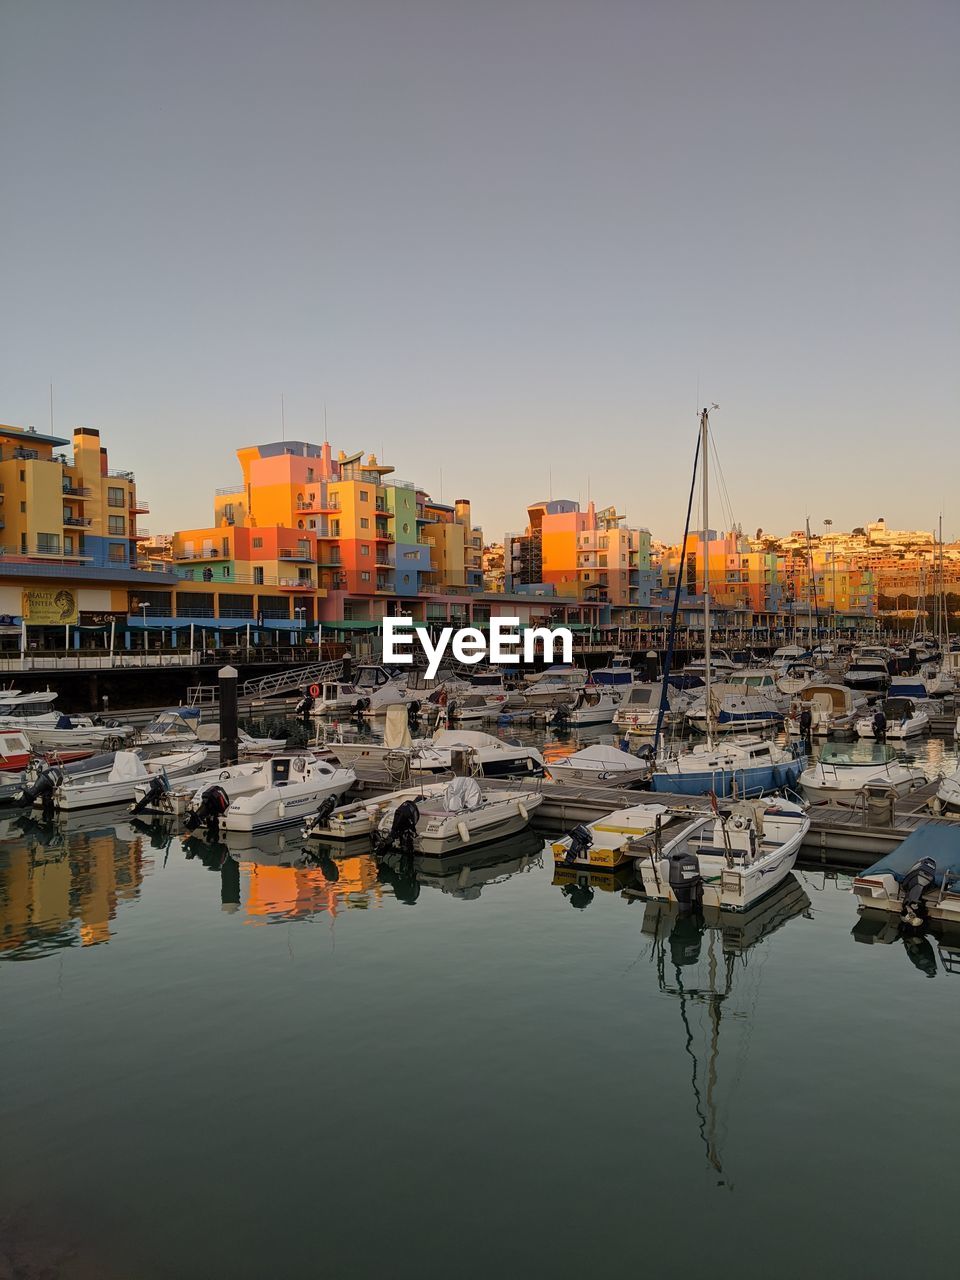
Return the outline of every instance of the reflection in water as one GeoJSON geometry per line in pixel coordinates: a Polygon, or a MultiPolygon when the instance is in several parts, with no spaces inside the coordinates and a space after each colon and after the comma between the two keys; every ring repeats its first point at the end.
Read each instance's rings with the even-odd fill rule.
{"type": "Polygon", "coordinates": [[[250,922],[259,924],[310,918],[322,914],[336,915],[344,910],[380,907],[383,893],[373,855],[365,853],[333,860],[328,851],[317,851],[304,847],[303,841],[289,833],[279,832],[258,841],[257,847],[208,846],[211,850],[220,849],[226,859],[237,867],[239,902],[250,922]]]}
{"type": "MultiPolygon", "coordinates": [[[[677,1000],[684,1037],[684,1048],[690,1062],[690,1079],[699,1134],[709,1163],[718,1175],[718,1185],[731,1186],[721,1159],[718,1098],[721,1024],[724,1017],[746,1017],[752,1025],[758,993],[759,971],[748,968],[749,952],[796,916],[809,910],[810,899],[792,873],[777,889],[749,912],[737,913],[708,908],[700,912],[684,913],[677,903],[646,901],[642,929],[652,939],[651,958],[655,961],[659,990],[677,1000]],[[702,1022],[690,1016],[696,1011],[706,1011],[706,1044],[698,1047],[697,1038],[702,1022]]],[[[738,1080],[744,1062],[735,1062],[732,1077],[738,1080]]],[[[741,1039],[741,1054],[746,1042],[741,1039]]]]}
{"type": "Polygon", "coordinates": [[[636,875],[633,865],[629,864],[613,869],[594,869],[586,870],[555,862],[552,884],[560,887],[563,895],[574,909],[584,910],[594,899],[596,892],[618,892],[635,883],[636,875]]]}
{"type": "Polygon", "coordinates": [[[27,959],[49,954],[58,948],[77,945],[88,946],[108,941],[119,903],[138,898],[145,870],[142,836],[128,823],[100,815],[71,820],[69,826],[37,822],[29,813],[3,819],[0,831],[0,959],[27,959]]]}
{"type": "Polygon", "coordinates": [[[901,943],[908,961],[926,977],[935,978],[941,970],[944,974],[960,974],[960,930],[954,925],[945,925],[941,922],[931,922],[925,931],[911,929],[903,924],[898,916],[877,912],[862,912],[852,930],[853,939],[861,944],[890,946],[901,943]]]}

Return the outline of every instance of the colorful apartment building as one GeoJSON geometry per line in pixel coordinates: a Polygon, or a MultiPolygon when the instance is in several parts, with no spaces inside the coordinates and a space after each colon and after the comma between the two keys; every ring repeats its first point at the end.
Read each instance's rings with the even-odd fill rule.
{"type": "Polygon", "coordinates": [[[139,520],[149,507],[138,495],[133,473],[112,468],[97,429],[78,427],[69,439],[9,425],[0,429],[0,629],[12,639],[27,629],[31,647],[53,631],[63,645],[67,626],[74,629],[70,642],[79,646],[83,631],[95,632],[129,616],[130,593],[143,584],[175,582],[172,572],[146,573],[139,568],[138,547],[147,535],[139,520]]]}
{"type": "Polygon", "coordinates": [[[482,530],[472,525],[468,500],[449,506],[432,501],[425,491],[393,475],[394,468],[362,453],[333,455],[329,442],[319,446],[303,441],[281,441],[238,450],[242,481],[215,493],[213,527],[176,532],[172,545],[173,560],[180,578],[201,584],[196,590],[247,587],[253,617],[289,616],[277,602],[290,596],[294,621],[374,621],[391,612],[417,613],[414,604],[421,596],[481,588],[482,530]]]}
{"type": "Polygon", "coordinates": [[[650,605],[652,584],[650,531],[626,526],[625,519],[612,507],[597,510],[593,501],[582,511],[578,502],[562,499],[532,504],[528,509],[528,525],[523,535],[506,535],[505,558],[509,563],[506,574],[508,589],[528,585],[542,584],[551,588],[559,595],[595,603],[604,607],[606,620],[632,622],[631,614],[650,605]]]}

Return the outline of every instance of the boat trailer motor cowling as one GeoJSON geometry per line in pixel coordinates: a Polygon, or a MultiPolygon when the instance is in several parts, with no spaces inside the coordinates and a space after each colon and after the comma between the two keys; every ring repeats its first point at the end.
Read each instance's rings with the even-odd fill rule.
{"type": "Polygon", "coordinates": [[[903,903],[901,913],[904,923],[914,928],[922,927],[926,913],[923,898],[924,893],[934,884],[936,876],[936,863],[930,857],[921,857],[905,874],[901,883],[901,895],[903,903]]]}
{"type": "Polygon", "coordinates": [[[402,802],[394,813],[390,831],[387,835],[380,832],[375,833],[374,842],[375,853],[383,853],[395,848],[408,855],[414,851],[417,825],[420,817],[420,811],[415,801],[411,799],[402,802]]]}
{"type": "Polygon", "coordinates": [[[693,854],[686,852],[677,852],[669,856],[667,881],[681,909],[690,910],[699,908],[703,895],[703,881],[700,871],[699,859],[693,854]]]}
{"type": "Polygon", "coordinates": [[[221,786],[215,784],[202,792],[198,799],[194,801],[185,819],[185,827],[191,831],[203,825],[209,833],[216,833],[220,819],[230,805],[230,798],[221,786]]]}
{"type": "Polygon", "coordinates": [[[569,835],[570,843],[565,859],[567,863],[585,860],[593,843],[592,834],[587,826],[582,823],[573,828],[569,835]]]}

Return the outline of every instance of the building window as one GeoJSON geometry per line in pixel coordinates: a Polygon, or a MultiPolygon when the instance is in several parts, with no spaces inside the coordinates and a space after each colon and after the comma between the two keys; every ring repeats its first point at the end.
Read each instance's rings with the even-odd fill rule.
{"type": "Polygon", "coordinates": [[[298,556],[301,558],[310,558],[310,544],[309,540],[304,539],[302,540],[298,540],[298,556]]]}
{"type": "Polygon", "coordinates": [[[298,582],[308,585],[312,585],[311,571],[307,568],[301,566],[298,570],[298,582]]]}
{"type": "Polygon", "coordinates": [[[108,518],[108,532],[112,535],[123,535],[125,532],[125,521],[123,516],[110,515],[108,518]]]}
{"type": "Polygon", "coordinates": [[[120,487],[109,486],[108,489],[108,506],[116,508],[121,508],[125,507],[125,490],[120,487]]]}
{"type": "Polygon", "coordinates": [[[330,536],[337,539],[340,535],[340,523],[338,519],[332,519],[329,526],[330,530],[330,536]]]}
{"type": "Polygon", "coordinates": [[[111,563],[123,563],[126,559],[125,548],[123,544],[117,543],[110,543],[108,550],[108,558],[111,563]]]}
{"type": "Polygon", "coordinates": [[[19,476],[20,482],[25,482],[25,470],[21,469],[19,472],[19,476]]]}
{"type": "Polygon", "coordinates": [[[26,513],[26,502],[21,500],[20,505],[20,513],[26,513]]]}
{"type": "Polygon", "coordinates": [[[54,554],[59,554],[61,545],[59,534],[42,533],[38,533],[37,538],[37,549],[39,553],[54,554]]]}
{"type": "Polygon", "coordinates": [[[359,495],[360,501],[363,502],[369,502],[369,493],[361,488],[359,495]]]}
{"type": "Polygon", "coordinates": [[[369,529],[369,519],[365,517],[360,517],[360,529],[369,529]]]}
{"type": "Polygon", "coordinates": [[[255,549],[261,549],[263,545],[263,538],[259,536],[255,536],[252,540],[252,547],[255,549]]]}
{"type": "Polygon", "coordinates": [[[74,541],[72,535],[64,535],[64,553],[68,555],[72,555],[74,550],[74,541]]]}
{"type": "Polygon", "coordinates": [[[361,571],[360,576],[361,581],[366,582],[370,581],[371,576],[369,571],[361,571]]]}
{"type": "Polygon", "coordinates": [[[361,544],[360,552],[361,556],[365,557],[369,556],[369,544],[361,544]]]}
{"type": "Polygon", "coordinates": [[[253,583],[257,585],[262,585],[264,582],[264,571],[262,566],[254,566],[253,571],[253,583]]]}

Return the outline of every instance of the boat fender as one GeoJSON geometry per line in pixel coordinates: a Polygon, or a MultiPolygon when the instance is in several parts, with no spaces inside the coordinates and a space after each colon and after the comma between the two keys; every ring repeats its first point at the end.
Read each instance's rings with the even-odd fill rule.
{"type": "Polygon", "coordinates": [[[938,796],[934,796],[930,801],[930,808],[933,813],[938,815],[942,812],[943,806],[938,796]]]}
{"type": "Polygon", "coordinates": [[[465,822],[461,821],[457,825],[457,830],[463,843],[465,844],[470,842],[470,832],[465,822]]]}
{"type": "Polygon", "coordinates": [[[522,801],[517,802],[517,811],[519,815],[524,821],[528,821],[528,810],[522,801]]]}
{"type": "Polygon", "coordinates": [[[285,802],[281,799],[278,804],[278,817],[282,819],[285,815],[286,809],[285,802]]]}

